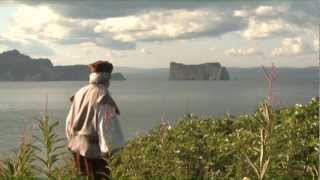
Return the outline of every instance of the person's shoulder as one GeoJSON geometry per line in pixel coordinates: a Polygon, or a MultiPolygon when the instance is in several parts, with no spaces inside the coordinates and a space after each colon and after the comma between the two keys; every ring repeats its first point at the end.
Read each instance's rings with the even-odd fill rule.
{"type": "Polygon", "coordinates": [[[72,102],[75,98],[76,97],[82,96],[88,92],[90,88],[93,88],[89,85],[86,85],[82,87],[78,90],[70,97],[70,101],[72,102]]]}
{"type": "Polygon", "coordinates": [[[120,115],[120,111],[117,105],[108,91],[106,91],[101,97],[98,101],[98,103],[103,105],[107,105],[115,109],[115,112],[119,115],[120,115]]]}
{"type": "Polygon", "coordinates": [[[112,104],[112,106],[114,102],[113,101],[112,96],[111,98],[110,94],[106,93],[102,95],[99,101],[101,104],[112,104]]]}
{"type": "Polygon", "coordinates": [[[90,85],[91,84],[87,85],[86,85],[80,88],[75,94],[82,94],[86,92],[92,88],[90,85]]]}

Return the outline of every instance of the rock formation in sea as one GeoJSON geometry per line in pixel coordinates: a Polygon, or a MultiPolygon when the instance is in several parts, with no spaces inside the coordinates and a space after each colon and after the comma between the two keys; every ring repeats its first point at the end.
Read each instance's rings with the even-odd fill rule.
{"type": "MultiPolygon", "coordinates": [[[[89,78],[89,68],[85,65],[80,65],[58,66],[53,66],[52,62],[48,59],[41,58],[35,59],[21,53],[17,50],[10,50],[0,54],[0,81],[87,81],[89,78]]],[[[120,73],[112,73],[112,80],[125,80],[125,77],[120,73]]]]}
{"type": "Polygon", "coordinates": [[[221,65],[221,64],[216,62],[214,63],[208,63],[196,65],[187,65],[180,63],[171,62],[170,65],[170,75],[169,79],[172,80],[228,80],[230,79],[229,74],[226,68],[222,66],[221,65]]]}

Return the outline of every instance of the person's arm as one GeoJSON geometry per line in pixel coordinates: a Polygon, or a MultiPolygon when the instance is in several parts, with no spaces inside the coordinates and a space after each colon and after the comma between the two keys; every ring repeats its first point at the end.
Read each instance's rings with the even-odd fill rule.
{"type": "Polygon", "coordinates": [[[73,106],[75,105],[72,104],[69,111],[68,115],[66,119],[66,123],[65,130],[67,139],[70,140],[72,134],[71,130],[72,131],[71,123],[73,118],[73,112],[74,114],[73,110],[73,106]]]}
{"type": "Polygon", "coordinates": [[[101,105],[100,110],[98,117],[99,121],[98,125],[99,129],[98,129],[100,148],[101,152],[104,153],[111,152],[122,147],[125,144],[123,135],[118,118],[117,117],[116,107],[112,106],[108,104],[104,104],[106,105],[101,105]]]}
{"type": "Polygon", "coordinates": [[[68,115],[66,119],[66,122],[65,131],[67,139],[70,140],[71,134],[72,134],[71,131],[72,127],[71,129],[71,123],[73,118],[74,104],[73,99],[74,101],[74,95],[70,97],[70,100],[72,104],[71,105],[68,115]]]}
{"type": "Polygon", "coordinates": [[[114,108],[113,108],[107,104],[101,104],[100,106],[99,104],[98,120],[97,124],[98,128],[97,130],[99,138],[99,142],[100,150],[103,154],[108,153],[110,150],[110,144],[111,144],[109,128],[110,122],[115,114],[115,112],[114,108]]]}

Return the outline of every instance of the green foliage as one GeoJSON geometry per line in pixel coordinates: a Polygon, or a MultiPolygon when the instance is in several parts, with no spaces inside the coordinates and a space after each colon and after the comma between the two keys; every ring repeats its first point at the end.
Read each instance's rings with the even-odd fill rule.
{"type": "Polygon", "coordinates": [[[17,151],[15,151],[14,156],[0,163],[0,179],[37,179],[47,177],[44,179],[79,179],[76,171],[73,167],[72,161],[70,156],[64,156],[65,152],[64,150],[65,144],[63,143],[64,139],[59,137],[55,131],[59,122],[50,120],[48,116],[43,116],[42,120],[39,120],[38,124],[40,135],[31,137],[24,135],[20,145],[17,151]]]}
{"type": "Polygon", "coordinates": [[[2,162],[1,161],[0,170],[0,175],[1,179],[11,179],[14,177],[18,177],[25,178],[33,176],[35,172],[34,171],[34,167],[33,165],[35,152],[34,148],[32,144],[32,140],[29,136],[25,135],[22,139],[18,149],[13,151],[13,157],[9,158],[8,158],[2,162]]]}
{"type": "Polygon", "coordinates": [[[58,125],[58,121],[52,122],[52,124],[49,120],[49,116],[45,115],[42,120],[39,121],[38,125],[41,135],[39,136],[34,136],[34,137],[37,141],[39,144],[36,148],[38,152],[35,156],[35,157],[40,163],[40,167],[39,165],[37,169],[42,173],[49,178],[52,177],[58,162],[63,153],[62,153],[61,149],[66,147],[65,146],[62,142],[64,140],[63,138],[59,138],[57,134],[53,131],[58,125]]]}
{"type": "Polygon", "coordinates": [[[220,179],[240,179],[247,177],[258,179],[282,178],[285,179],[298,179],[302,177],[309,179],[317,179],[319,173],[317,168],[319,163],[318,157],[319,151],[319,119],[318,115],[319,109],[319,98],[314,98],[306,105],[298,105],[273,111],[267,103],[263,103],[255,113],[235,117],[228,115],[222,118],[200,118],[195,116],[189,115],[178,122],[173,129],[169,124],[162,124],[146,135],[129,142],[125,149],[111,158],[111,165],[113,176],[118,178],[123,177],[130,177],[138,179],[144,178],[155,177],[181,178],[220,179]]]}

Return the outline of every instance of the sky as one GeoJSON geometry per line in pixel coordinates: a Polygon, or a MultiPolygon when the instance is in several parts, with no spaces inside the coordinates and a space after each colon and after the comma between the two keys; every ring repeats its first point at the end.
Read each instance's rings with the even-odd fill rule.
{"type": "Polygon", "coordinates": [[[262,65],[268,66],[272,63],[279,67],[299,67],[318,66],[319,62],[319,1],[315,0],[296,1],[280,0],[276,1],[250,0],[162,0],[89,0],[2,0],[0,4],[0,52],[12,49],[16,49],[32,57],[40,57],[49,58],[56,65],[88,64],[98,60],[107,60],[118,66],[149,68],[161,68],[168,67],[171,61],[188,64],[197,64],[209,62],[219,62],[226,67],[258,67],[262,65]]]}

